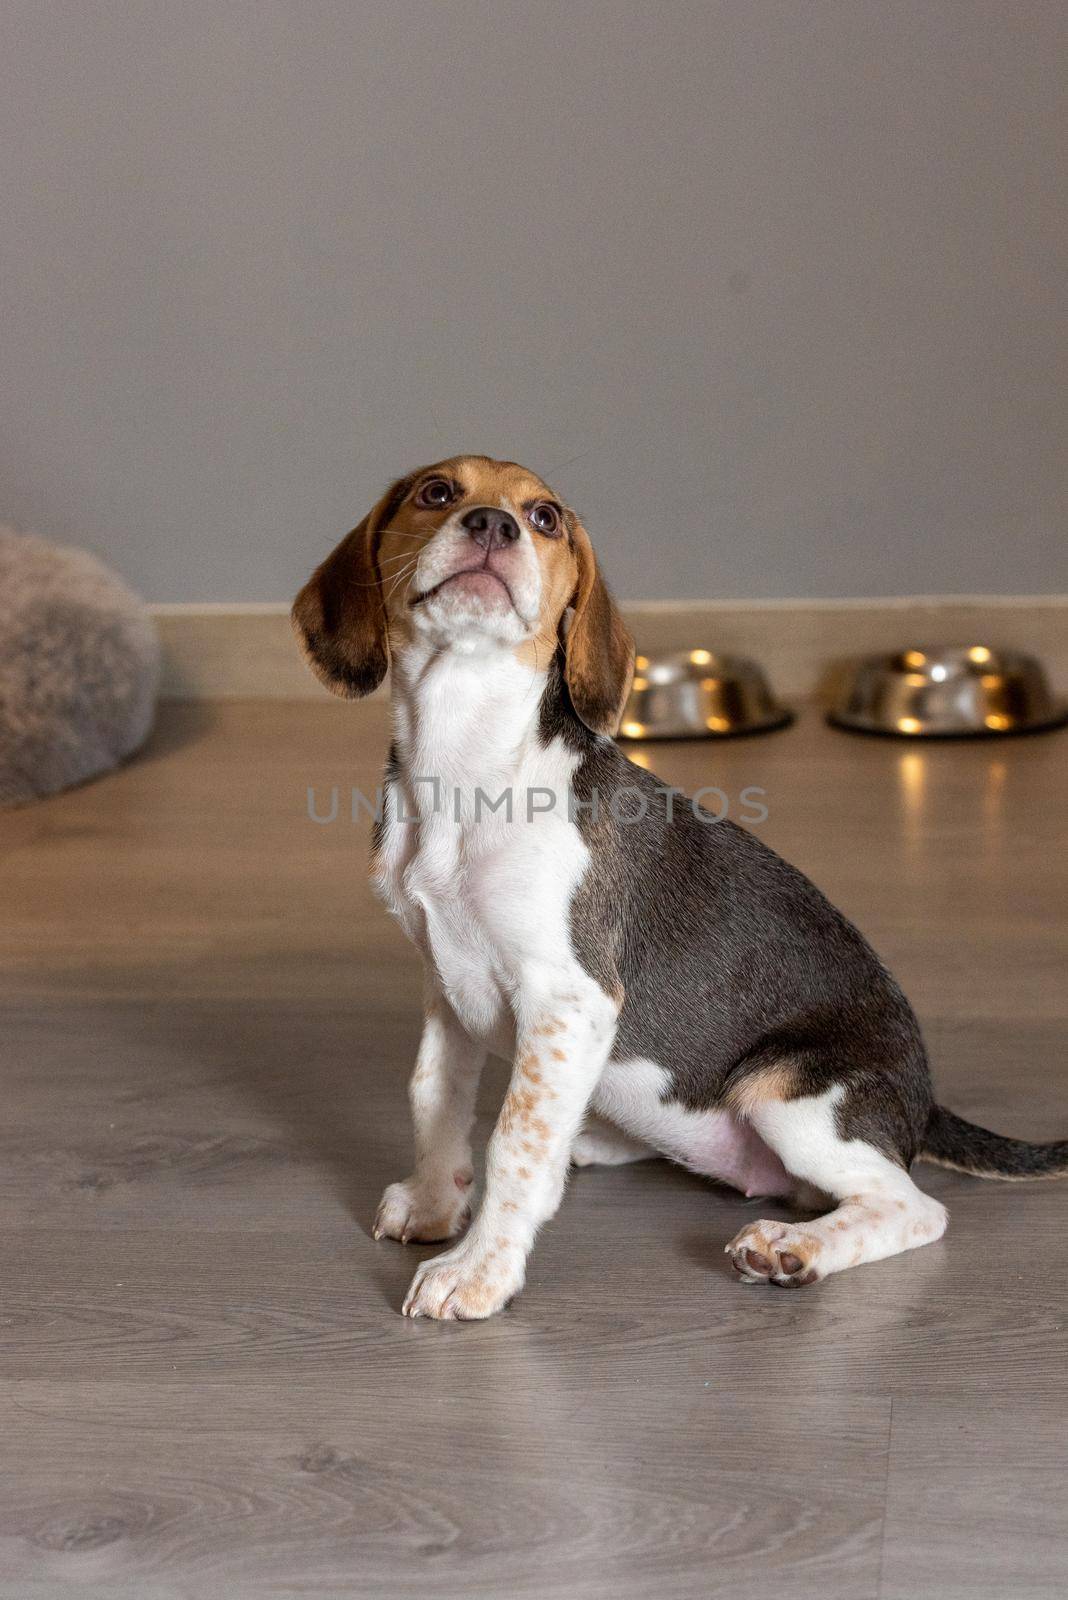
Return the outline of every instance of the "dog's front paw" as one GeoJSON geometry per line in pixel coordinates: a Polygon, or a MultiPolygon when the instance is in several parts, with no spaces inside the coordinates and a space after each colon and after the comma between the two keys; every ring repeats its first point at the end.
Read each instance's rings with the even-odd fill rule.
{"type": "Polygon", "coordinates": [[[487,1318],[503,1308],[523,1284],[523,1263],[518,1252],[499,1241],[497,1246],[488,1250],[470,1248],[464,1243],[422,1264],[416,1272],[402,1308],[402,1315],[413,1318],[426,1317],[441,1320],[474,1320],[487,1318]]]}
{"type": "Polygon", "coordinates": [[[391,1238],[403,1242],[436,1242],[452,1238],[459,1234],[470,1218],[472,1189],[471,1179],[465,1172],[443,1180],[429,1181],[414,1177],[389,1185],[383,1194],[373,1226],[374,1239],[391,1238]]]}

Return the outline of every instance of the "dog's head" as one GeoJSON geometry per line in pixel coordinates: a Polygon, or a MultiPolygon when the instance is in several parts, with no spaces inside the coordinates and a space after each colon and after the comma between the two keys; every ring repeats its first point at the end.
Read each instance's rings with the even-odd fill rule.
{"type": "Polygon", "coordinates": [[[346,698],[367,695],[383,681],[392,651],[421,636],[436,646],[468,651],[507,649],[543,668],[562,642],[568,691],[577,714],[593,731],[611,733],[618,725],[633,671],[633,645],[598,569],[590,540],[579,519],[537,475],[512,462],[458,455],[399,479],[319,568],[298,595],[293,608],[294,625],[311,668],[330,690],[346,698]]]}

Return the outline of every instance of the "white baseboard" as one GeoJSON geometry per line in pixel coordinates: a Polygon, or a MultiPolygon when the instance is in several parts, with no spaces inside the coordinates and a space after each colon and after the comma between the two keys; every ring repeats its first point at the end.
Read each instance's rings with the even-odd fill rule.
{"type": "MultiPolygon", "coordinates": [[[[863,653],[913,645],[968,644],[1023,648],[1043,659],[1055,687],[1068,687],[1068,595],[1029,597],[906,597],[890,599],[625,602],[622,608],[641,650],[646,653],[698,647],[753,656],[763,664],[775,689],[784,696],[808,697],[825,693],[839,663],[863,653]]],[[[300,659],[291,630],[286,604],[163,604],[152,607],[164,645],[163,697],[168,699],[315,698],[326,694],[300,659]]]]}

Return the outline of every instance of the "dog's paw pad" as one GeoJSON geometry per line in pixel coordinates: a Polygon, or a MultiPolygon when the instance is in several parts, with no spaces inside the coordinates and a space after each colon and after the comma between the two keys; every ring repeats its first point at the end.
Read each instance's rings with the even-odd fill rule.
{"type": "Polygon", "coordinates": [[[733,1267],[743,1281],[750,1284],[763,1282],[782,1287],[802,1287],[817,1281],[820,1275],[816,1262],[819,1252],[819,1241],[786,1224],[768,1221],[759,1221],[746,1227],[726,1247],[733,1267]]]}

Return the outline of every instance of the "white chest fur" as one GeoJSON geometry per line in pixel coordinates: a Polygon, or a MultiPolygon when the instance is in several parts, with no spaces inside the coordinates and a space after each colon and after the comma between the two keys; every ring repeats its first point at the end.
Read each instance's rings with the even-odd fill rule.
{"type": "Polygon", "coordinates": [[[530,965],[576,972],[568,928],[568,908],[588,861],[588,852],[568,812],[569,788],[577,759],[558,738],[544,746],[536,728],[545,678],[520,665],[508,651],[408,653],[395,669],[394,720],[399,772],[387,798],[376,875],[382,896],[419,947],[466,1030],[503,1055],[512,1051],[516,994],[530,965]]]}

